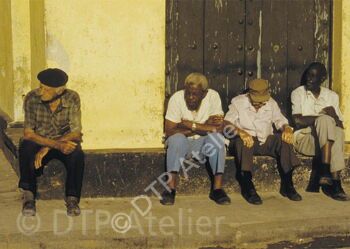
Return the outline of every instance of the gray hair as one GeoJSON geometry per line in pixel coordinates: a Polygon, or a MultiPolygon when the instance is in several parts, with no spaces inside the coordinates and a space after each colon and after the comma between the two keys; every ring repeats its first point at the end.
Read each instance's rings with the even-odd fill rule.
{"type": "Polygon", "coordinates": [[[55,89],[57,95],[59,95],[63,93],[66,89],[66,86],[62,86],[55,89]]]}
{"type": "Polygon", "coordinates": [[[188,75],[185,80],[185,84],[184,82],[185,88],[188,85],[199,85],[201,86],[203,90],[207,90],[209,86],[208,80],[207,80],[206,76],[200,73],[195,72],[188,75]]]}

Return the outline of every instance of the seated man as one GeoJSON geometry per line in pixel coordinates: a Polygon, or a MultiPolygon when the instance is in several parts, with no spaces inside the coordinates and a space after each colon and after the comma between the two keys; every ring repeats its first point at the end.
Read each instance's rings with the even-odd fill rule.
{"type": "Polygon", "coordinates": [[[344,201],[349,199],[341,186],[340,173],[345,167],[344,156],[344,135],[342,117],[339,107],[339,98],[337,94],[331,90],[321,86],[327,77],[327,72],[325,66],[319,62],[315,62],[310,64],[304,73],[301,81],[302,85],[294,90],[291,95],[292,107],[292,115],[297,131],[295,132],[294,145],[297,151],[305,155],[314,156],[314,171],[319,172],[312,175],[307,191],[312,192],[318,192],[320,184],[324,193],[336,200],[344,201]]]}
{"type": "Polygon", "coordinates": [[[42,173],[43,166],[53,159],[57,159],[63,162],[67,171],[67,175],[65,188],[67,212],[68,215],[75,216],[80,214],[79,203],[81,191],[84,168],[84,155],[80,145],[82,140],[80,100],[79,96],[76,92],[66,89],[66,84],[68,80],[67,74],[63,71],[59,69],[46,69],[38,74],[37,78],[41,83],[39,88],[33,90],[26,95],[24,102],[25,119],[24,124],[24,136],[19,148],[19,154],[20,176],[19,186],[23,191],[23,206],[22,213],[26,216],[34,216],[36,212],[35,204],[36,190],[37,192],[36,177],[42,173]]]}
{"type": "Polygon", "coordinates": [[[208,157],[214,178],[214,185],[209,197],[219,204],[230,204],[230,199],[222,188],[222,175],[224,171],[226,151],[223,136],[215,131],[221,127],[223,120],[223,113],[220,96],[216,91],[208,88],[208,82],[206,77],[199,73],[191,73],[185,80],[184,89],[177,92],[170,98],[167,111],[165,118],[165,131],[167,138],[166,142],[167,146],[167,172],[169,172],[168,189],[163,192],[161,202],[164,205],[173,205],[175,200],[177,175],[181,167],[184,167],[185,159],[193,158],[204,163],[208,157]]]}
{"type": "Polygon", "coordinates": [[[229,134],[232,139],[230,144],[230,148],[235,158],[236,170],[236,178],[240,185],[242,195],[249,203],[257,205],[262,204],[262,200],[256,191],[252,179],[253,155],[266,155],[271,156],[277,159],[277,164],[281,179],[281,184],[280,191],[281,195],[287,197],[291,200],[298,201],[302,199],[293,186],[292,175],[293,168],[300,163],[293,150],[292,141],[293,143],[293,129],[288,125],[288,121],[282,114],[278,105],[274,99],[270,97],[268,82],[262,79],[256,79],[249,82],[248,94],[243,94],[233,98],[228,111],[224,119],[225,125],[224,135],[228,127],[232,126],[233,134],[229,134]],[[273,124],[281,133],[273,134],[273,124]]]}

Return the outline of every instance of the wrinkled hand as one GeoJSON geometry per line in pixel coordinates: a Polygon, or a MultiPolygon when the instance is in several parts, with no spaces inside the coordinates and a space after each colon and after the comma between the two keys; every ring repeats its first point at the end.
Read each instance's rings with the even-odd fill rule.
{"type": "Polygon", "coordinates": [[[251,148],[254,144],[254,141],[252,136],[250,134],[243,130],[239,129],[237,135],[238,133],[238,135],[242,140],[244,144],[244,146],[249,147],[247,148],[251,148]]]}
{"type": "Polygon", "coordinates": [[[210,116],[208,120],[206,122],[207,125],[220,125],[222,124],[224,120],[224,116],[222,115],[212,115],[214,116],[210,116]]]}
{"type": "Polygon", "coordinates": [[[188,120],[184,120],[184,118],[179,125],[179,128],[188,129],[190,129],[191,131],[192,127],[193,122],[188,120]]]}
{"type": "Polygon", "coordinates": [[[73,152],[75,149],[77,145],[78,144],[71,141],[59,141],[56,143],[58,143],[57,147],[63,154],[67,155],[73,152]]]}
{"type": "Polygon", "coordinates": [[[46,156],[50,149],[49,147],[42,147],[37,153],[35,157],[35,161],[34,163],[35,169],[39,169],[42,165],[42,159],[46,156]]]}
{"type": "Polygon", "coordinates": [[[282,131],[282,141],[283,141],[289,144],[293,144],[293,129],[291,127],[287,126],[284,129],[283,133],[282,131]]]}

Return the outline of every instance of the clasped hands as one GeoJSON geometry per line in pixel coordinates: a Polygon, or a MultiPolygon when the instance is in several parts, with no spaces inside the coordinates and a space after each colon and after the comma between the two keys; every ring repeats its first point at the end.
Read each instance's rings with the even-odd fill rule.
{"type": "Polygon", "coordinates": [[[343,128],[343,126],[342,121],[341,121],[336,113],[336,112],[333,106],[328,106],[324,108],[323,108],[320,113],[320,114],[324,114],[329,116],[333,118],[335,121],[337,126],[343,128]]]}
{"type": "MultiPolygon", "coordinates": [[[[77,143],[76,143],[72,141],[63,141],[57,140],[56,143],[56,149],[60,151],[64,154],[67,155],[71,153],[76,149],[77,143]]],[[[51,148],[44,146],[46,147],[42,147],[37,153],[35,157],[34,165],[36,169],[38,169],[42,166],[42,162],[43,158],[47,155],[51,148]]]]}

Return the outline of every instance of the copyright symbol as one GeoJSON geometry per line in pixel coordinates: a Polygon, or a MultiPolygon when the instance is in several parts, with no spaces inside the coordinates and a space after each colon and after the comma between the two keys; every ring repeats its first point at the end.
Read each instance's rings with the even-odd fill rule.
{"type": "Polygon", "coordinates": [[[123,234],[130,230],[131,226],[131,220],[130,216],[124,213],[117,213],[112,217],[111,222],[112,227],[117,233],[121,233],[123,234]]]}
{"type": "Polygon", "coordinates": [[[18,230],[23,234],[26,235],[30,235],[36,233],[39,229],[41,225],[41,220],[39,215],[28,217],[22,215],[22,213],[19,213],[16,220],[18,230]]]}

